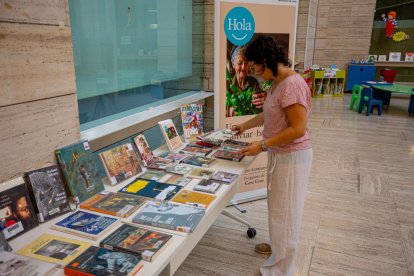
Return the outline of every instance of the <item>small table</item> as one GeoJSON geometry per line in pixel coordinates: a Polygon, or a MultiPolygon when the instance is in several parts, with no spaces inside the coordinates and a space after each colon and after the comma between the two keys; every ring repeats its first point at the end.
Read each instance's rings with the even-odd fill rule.
{"type": "Polygon", "coordinates": [[[387,95],[384,95],[384,99],[383,104],[385,105],[389,105],[391,94],[392,93],[408,94],[411,95],[409,103],[408,112],[410,116],[414,114],[414,86],[403,85],[399,84],[394,84],[390,85],[371,85],[371,86],[374,90],[374,92],[377,91],[380,93],[383,92],[388,92],[387,95]]]}

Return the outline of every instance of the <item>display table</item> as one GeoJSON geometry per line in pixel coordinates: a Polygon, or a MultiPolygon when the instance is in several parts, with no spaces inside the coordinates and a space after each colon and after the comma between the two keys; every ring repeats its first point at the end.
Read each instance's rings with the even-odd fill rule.
{"type": "MultiPolygon", "coordinates": [[[[173,236],[157,258],[153,262],[141,261],[144,265],[137,275],[172,275],[178,268],[214,222],[233,197],[237,192],[239,178],[229,185],[223,184],[215,195],[217,197],[207,209],[205,215],[195,230],[195,231],[189,234],[152,227],[147,227],[166,233],[173,234],[173,236]]],[[[50,225],[62,219],[63,215],[57,218],[42,224],[21,236],[9,242],[15,252],[36,239],[42,234],[47,233],[88,242],[99,247],[99,242],[104,239],[107,235],[97,241],[90,240],[50,229],[50,225]]],[[[210,169],[232,172],[241,175],[248,166],[252,163],[255,157],[246,157],[240,162],[236,162],[217,159],[210,169]]],[[[136,178],[134,177],[126,181],[115,186],[105,186],[106,190],[115,192],[136,178]]],[[[196,183],[189,183],[182,189],[187,189],[191,190],[196,183]]],[[[138,211],[122,221],[129,223],[138,211]]],[[[56,275],[63,275],[63,269],[58,271],[56,275]]]]}

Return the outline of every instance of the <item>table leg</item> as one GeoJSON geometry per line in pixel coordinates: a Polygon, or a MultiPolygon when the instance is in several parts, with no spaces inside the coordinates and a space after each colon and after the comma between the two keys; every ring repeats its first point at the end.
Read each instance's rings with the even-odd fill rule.
{"type": "Polygon", "coordinates": [[[410,116],[413,115],[414,115],[414,95],[411,95],[410,98],[408,110],[408,112],[410,116]]]}

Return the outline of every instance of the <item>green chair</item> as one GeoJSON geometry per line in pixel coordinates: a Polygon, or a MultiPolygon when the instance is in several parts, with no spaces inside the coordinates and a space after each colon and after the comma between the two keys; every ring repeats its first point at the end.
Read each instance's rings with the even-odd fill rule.
{"type": "Polygon", "coordinates": [[[349,109],[351,110],[358,111],[359,109],[360,99],[361,101],[362,87],[359,85],[354,85],[352,92],[351,101],[350,100],[350,105],[349,109]],[[354,106],[355,104],[355,108],[354,106]]]}

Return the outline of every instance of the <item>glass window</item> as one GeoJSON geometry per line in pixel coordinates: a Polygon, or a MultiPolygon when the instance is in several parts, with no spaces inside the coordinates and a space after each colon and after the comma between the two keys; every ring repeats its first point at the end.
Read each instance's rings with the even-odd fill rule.
{"type": "Polygon", "coordinates": [[[193,91],[201,91],[203,71],[204,19],[204,4],[194,4],[189,0],[126,0],[122,1],[110,0],[69,0],[77,92],[81,130],[98,125],[103,121],[113,120],[140,110],[144,107],[157,105],[169,98],[193,91]]]}

